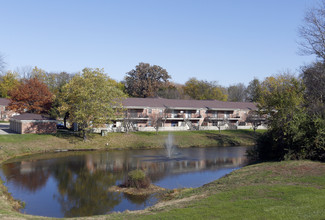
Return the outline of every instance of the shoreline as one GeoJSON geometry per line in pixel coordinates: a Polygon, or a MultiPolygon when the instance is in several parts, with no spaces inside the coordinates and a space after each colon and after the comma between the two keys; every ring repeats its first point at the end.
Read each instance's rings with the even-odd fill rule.
{"type": "MultiPolygon", "coordinates": [[[[164,148],[166,138],[169,132],[161,132],[157,135],[153,132],[139,132],[137,133],[112,133],[107,136],[101,137],[100,135],[96,134],[91,135],[89,141],[83,142],[82,138],[72,135],[68,135],[64,133],[60,133],[53,135],[39,135],[35,134],[13,135],[0,135],[0,141],[1,145],[0,152],[0,164],[7,160],[12,158],[34,154],[54,152],[79,151],[114,150],[135,149],[158,149],[164,148]]],[[[229,131],[224,131],[220,134],[215,131],[197,131],[173,132],[175,145],[181,148],[200,147],[214,147],[221,146],[225,147],[238,146],[254,146],[258,135],[252,131],[244,130],[231,130],[229,131]]]]}
{"type": "MultiPolygon", "coordinates": [[[[2,148],[0,150],[0,165],[8,160],[12,160],[15,158],[39,154],[67,152],[101,151],[123,150],[134,149],[160,149],[164,147],[164,142],[158,140],[164,140],[167,134],[163,132],[158,135],[147,132],[146,133],[126,134],[113,134],[108,137],[101,137],[98,135],[92,135],[90,141],[86,142],[82,142],[79,137],[70,136],[68,137],[61,134],[55,135],[12,135],[0,136],[0,140],[2,148]],[[119,145],[114,145],[114,141],[121,141],[121,137],[123,137],[124,141],[127,140],[129,144],[122,147],[119,145]],[[107,147],[108,141],[111,141],[107,147]]],[[[247,139],[249,139],[250,147],[254,142],[253,133],[248,131],[241,132],[231,131],[219,133],[207,131],[208,132],[190,132],[186,133],[182,132],[178,132],[174,133],[176,144],[182,148],[188,148],[193,147],[193,145],[178,141],[183,139],[185,137],[195,136],[194,139],[201,138],[202,144],[196,147],[205,147],[216,146],[224,147],[226,143],[218,144],[218,140],[228,140],[230,144],[226,144],[228,147],[237,146],[241,143],[247,143],[247,141],[241,142],[240,138],[238,139],[238,134],[242,135],[247,139]],[[201,136],[207,136],[204,138],[201,136]]],[[[17,207],[17,201],[13,199],[1,179],[0,186],[0,208],[0,219],[3,215],[3,213],[8,213],[7,217],[11,219],[15,217],[26,219],[43,219],[43,217],[39,216],[26,215],[22,213],[15,211],[15,207],[17,207]]],[[[105,215],[105,219],[109,216],[113,216],[116,214],[105,215]]],[[[189,141],[193,142],[189,137],[189,141]]]]}

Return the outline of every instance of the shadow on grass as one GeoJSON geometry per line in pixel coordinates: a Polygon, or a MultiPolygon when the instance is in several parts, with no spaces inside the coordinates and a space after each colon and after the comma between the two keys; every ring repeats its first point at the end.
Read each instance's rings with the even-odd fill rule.
{"type": "MultiPolygon", "coordinates": [[[[71,143],[75,143],[81,141],[83,141],[82,133],[79,131],[77,131],[77,132],[66,129],[61,129],[56,131],[58,132],[50,135],[55,137],[60,138],[67,140],[71,143]]],[[[91,136],[91,135],[86,136],[90,139],[92,139],[91,136]]]]}
{"type": "MultiPolygon", "coordinates": [[[[141,136],[157,136],[156,132],[135,132],[136,135],[141,136]]],[[[161,132],[158,133],[158,134],[159,135],[161,132]]]]}
{"type": "Polygon", "coordinates": [[[207,135],[206,133],[206,137],[215,141],[219,144],[217,145],[224,146],[238,146],[242,144],[239,141],[235,140],[231,137],[219,134],[212,133],[208,133],[207,135]]]}

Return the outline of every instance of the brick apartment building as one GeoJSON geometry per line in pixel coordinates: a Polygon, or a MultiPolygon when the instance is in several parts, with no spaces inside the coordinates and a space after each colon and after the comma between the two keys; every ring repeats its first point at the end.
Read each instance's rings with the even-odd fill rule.
{"type": "Polygon", "coordinates": [[[223,129],[241,128],[249,128],[250,124],[245,121],[249,112],[258,109],[254,103],[246,102],[226,102],[214,100],[181,100],[157,98],[127,98],[122,103],[126,113],[123,118],[119,118],[115,122],[116,127],[123,127],[123,122],[128,121],[132,121],[132,127],[140,131],[153,130],[153,122],[157,116],[163,121],[162,126],[158,129],[163,130],[188,130],[194,127],[194,128],[202,130],[216,130],[222,123],[225,125],[223,129]]]}

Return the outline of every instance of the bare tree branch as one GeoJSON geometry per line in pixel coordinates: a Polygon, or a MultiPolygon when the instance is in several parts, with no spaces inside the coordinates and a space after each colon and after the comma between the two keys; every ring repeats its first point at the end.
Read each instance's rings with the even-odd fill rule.
{"type": "Polygon", "coordinates": [[[300,46],[300,53],[303,55],[315,55],[319,58],[325,61],[325,0],[322,0],[320,4],[317,8],[313,8],[309,9],[305,15],[303,25],[299,29],[299,34],[303,41],[299,42],[300,46]]]}
{"type": "Polygon", "coordinates": [[[0,73],[1,75],[4,71],[4,70],[6,63],[4,61],[3,55],[0,54],[0,73]]]}

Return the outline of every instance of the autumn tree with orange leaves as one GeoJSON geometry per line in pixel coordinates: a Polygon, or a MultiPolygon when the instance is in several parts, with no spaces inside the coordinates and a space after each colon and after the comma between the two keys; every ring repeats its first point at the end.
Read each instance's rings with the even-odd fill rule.
{"type": "Polygon", "coordinates": [[[41,114],[42,113],[46,113],[50,110],[53,100],[54,96],[49,90],[46,84],[40,81],[36,78],[33,78],[23,81],[17,88],[10,91],[11,102],[9,104],[8,109],[21,113],[25,112],[41,114]]]}

